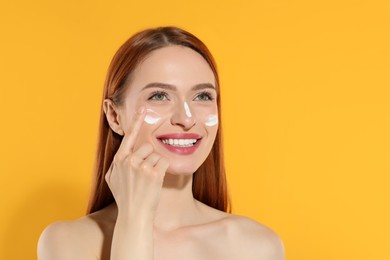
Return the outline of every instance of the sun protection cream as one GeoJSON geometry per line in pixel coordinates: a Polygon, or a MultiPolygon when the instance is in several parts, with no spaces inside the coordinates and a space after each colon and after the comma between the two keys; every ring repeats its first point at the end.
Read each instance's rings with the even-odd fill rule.
{"type": "Polygon", "coordinates": [[[207,120],[206,119],[205,125],[210,127],[213,126],[217,125],[218,123],[218,118],[217,114],[210,114],[212,115],[208,115],[207,120]]]}
{"type": "Polygon", "coordinates": [[[152,125],[157,123],[161,118],[158,114],[151,109],[148,108],[146,111],[147,111],[147,113],[144,119],[145,122],[152,125]]]}

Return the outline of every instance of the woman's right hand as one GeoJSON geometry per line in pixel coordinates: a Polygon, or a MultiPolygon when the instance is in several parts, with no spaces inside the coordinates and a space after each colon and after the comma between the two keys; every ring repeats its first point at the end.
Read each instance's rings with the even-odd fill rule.
{"type": "Polygon", "coordinates": [[[118,209],[118,216],[125,214],[126,217],[146,217],[148,216],[153,218],[158,205],[164,177],[169,165],[168,160],[153,151],[153,147],[150,143],[145,143],[135,150],[134,146],[140,131],[146,113],[144,107],[141,107],[134,118],[130,134],[125,134],[123,138],[120,146],[105,177],[105,179],[115,199],[118,209]]]}

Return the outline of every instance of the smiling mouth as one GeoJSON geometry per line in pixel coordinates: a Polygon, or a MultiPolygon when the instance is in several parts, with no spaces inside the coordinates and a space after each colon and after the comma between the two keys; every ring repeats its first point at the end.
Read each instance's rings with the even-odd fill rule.
{"type": "Polygon", "coordinates": [[[195,145],[197,143],[198,139],[160,139],[164,144],[169,145],[175,147],[191,147],[195,145]]]}
{"type": "Polygon", "coordinates": [[[158,136],[157,137],[163,147],[164,147],[169,151],[175,154],[180,155],[188,155],[192,154],[198,149],[203,138],[201,135],[194,133],[172,133],[170,134],[166,134],[158,136]]]}

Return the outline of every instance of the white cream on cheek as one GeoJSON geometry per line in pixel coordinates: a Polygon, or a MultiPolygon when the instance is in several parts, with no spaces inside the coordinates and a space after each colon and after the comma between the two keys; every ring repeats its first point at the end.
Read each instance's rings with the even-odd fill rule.
{"type": "Polygon", "coordinates": [[[158,114],[151,109],[148,108],[147,111],[147,113],[144,119],[145,122],[152,125],[152,124],[156,124],[161,118],[158,114]]]}
{"type": "MultiPolygon", "coordinates": [[[[151,109],[149,108],[147,108],[147,113],[144,119],[144,121],[148,124],[152,125],[157,123],[161,118],[160,115],[151,109]]],[[[218,115],[216,114],[210,114],[209,116],[208,114],[206,121],[205,120],[205,125],[210,127],[218,124],[218,115]]],[[[188,117],[192,117],[192,115],[188,105],[187,102],[184,102],[184,107],[186,114],[188,117]]]]}
{"type": "Polygon", "coordinates": [[[205,123],[205,125],[210,127],[213,126],[217,125],[218,123],[218,115],[216,114],[211,114],[210,116],[209,114],[205,123]]]}
{"type": "Polygon", "coordinates": [[[184,107],[187,117],[190,117],[191,119],[192,116],[191,112],[187,103],[188,102],[184,102],[184,107]]]}

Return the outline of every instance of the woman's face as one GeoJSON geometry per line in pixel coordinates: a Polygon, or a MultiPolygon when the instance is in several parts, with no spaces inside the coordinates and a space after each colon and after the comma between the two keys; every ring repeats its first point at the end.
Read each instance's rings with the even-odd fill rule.
{"type": "Polygon", "coordinates": [[[135,146],[135,150],[145,142],[152,144],[155,152],[168,159],[170,163],[168,172],[172,174],[193,174],[207,157],[214,143],[218,127],[218,119],[217,94],[215,86],[215,77],[209,65],[201,55],[189,48],[180,46],[169,46],[154,51],[137,67],[128,83],[124,103],[119,112],[120,123],[125,135],[129,133],[137,109],[142,106],[146,107],[147,113],[135,146]]]}

